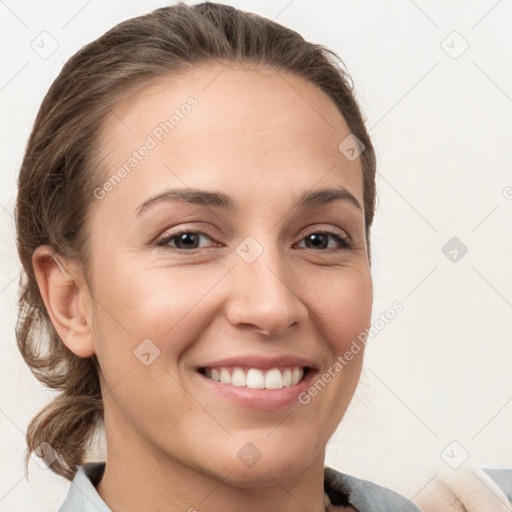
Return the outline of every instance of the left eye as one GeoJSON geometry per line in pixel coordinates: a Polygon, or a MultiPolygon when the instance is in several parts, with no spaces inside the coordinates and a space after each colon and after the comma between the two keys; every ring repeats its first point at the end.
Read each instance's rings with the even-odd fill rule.
{"type": "MultiPolygon", "coordinates": [[[[154,245],[165,247],[175,248],[180,250],[195,249],[202,248],[197,246],[202,236],[212,241],[211,237],[204,233],[196,231],[183,231],[158,240],[154,245]]],[[[308,234],[301,241],[306,241],[306,248],[318,250],[332,249],[329,245],[329,237],[342,247],[337,250],[352,248],[348,238],[336,232],[319,231],[308,234]]]]}
{"type": "MultiPolygon", "coordinates": [[[[302,240],[309,241],[312,246],[307,248],[321,249],[325,249],[329,248],[324,244],[328,237],[335,240],[341,247],[341,249],[346,249],[351,248],[351,244],[347,238],[337,233],[331,232],[324,232],[320,231],[311,233],[305,236],[302,240]]],[[[329,244],[327,240],[327,245],[329,244]]]]}

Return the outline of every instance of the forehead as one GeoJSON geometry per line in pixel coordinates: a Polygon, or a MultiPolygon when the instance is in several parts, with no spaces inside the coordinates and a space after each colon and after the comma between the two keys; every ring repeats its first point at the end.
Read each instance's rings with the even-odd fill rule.
{"type": "Polygon", "coordinates": [[[332,100],[319,88],[303,78],[267,67],[241,65],[209,64],[172,77],[164,77],[125,99],[107,117],[101,137],[102,151],[109,168],[106,178],[124,165],[130,173],[110,195],[119,197],[121,189],[134,202],[144,194],[167,185],[194,186],[202,185],[206,188],[230,188],[243,185],[247,194],[265,186],[279,187],[281,195],[289,191],[295,195],[305,188],[313,188],[318,181],[320,185],[344,184],[355,196],[362,197],[362,179],[360,158],[350,162],[337,147],[351,133],[343,117],[332,100]],[[150,148],[143,157],[135,154],[143,146],[150,148]],[[133,166],[127,165],[131,158],[133,166]]]}

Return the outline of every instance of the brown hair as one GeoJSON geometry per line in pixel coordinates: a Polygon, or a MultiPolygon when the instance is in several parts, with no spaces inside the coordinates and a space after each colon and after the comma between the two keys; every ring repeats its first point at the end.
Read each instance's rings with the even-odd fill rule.
{"type": "Polygon", "coordinates": [[[122,22],[82,49],[69,59],[45,96],[38,113],[29,139],[19,176],[16,210],[17,245],[23,269],[20,281],[18,322],[16,326],[17,343],[24,359],[38,380],[60,393],[34,417],[28,426],[26,463],[33,452],[40,456],[45,454],[44,447],[49,445],[59,456],[49,467],[56,473],[70,479],[85,459],[93,435],[103,420],[103,407],[96,356],[81,359],[64,346],[51,322],[40,293],[32,265],[32,254],[39,245],[49,245],[59,254],[79,263],[88,286],[90,262],[87,214],[94,199],[93,191],[101,182],[96,157],[100,131],[107,114],[127,95],[166,75],[180,73],[206,62],[261,64],[305,78],[325,92],[343,115],[351,132],[366,146],[362,154],[366,240],[370,259],[369,233],[374,214],[376,161],[374,150],[353,92],[353,85],[340,58],[328,48],[305,41],[298,33],[260,16],[225,5],[208,2],[192,6],[180,3],[122,22]]]}

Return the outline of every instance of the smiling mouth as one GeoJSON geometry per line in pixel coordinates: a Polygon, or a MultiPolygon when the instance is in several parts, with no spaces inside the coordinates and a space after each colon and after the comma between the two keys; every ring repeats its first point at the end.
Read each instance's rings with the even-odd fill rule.
{"type": "Polygon", "coordinates": [[[280,389],[287,387],[294,386],[301,382],[310,370],[308,367],[291,366],[285,367],[273,368],[266,370],[255,368],[229,367],[214,367],[216,368],[204,367],[198,368],[199,373],[208,378],[219,383],[239,387],[245,387],[249,389],[280,389]]]}

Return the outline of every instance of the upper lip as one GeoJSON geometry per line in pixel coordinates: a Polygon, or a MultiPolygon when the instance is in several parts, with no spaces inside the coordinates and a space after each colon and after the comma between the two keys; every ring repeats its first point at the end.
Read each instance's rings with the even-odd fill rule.
{"type": "Polygon", "coordinates": [[[295,366],[304,367],[315,369],[315,362],[311,359],[299,356],[289,355],[273,356],[275,357],[264,356],[256,354],[248,354],[246,355],[234,356],[213,361],[201,365],[197,368],[237,367],[236,366],[242,367],[264,369],[270,369],[280,367],[291,367],[295,366]]]}

